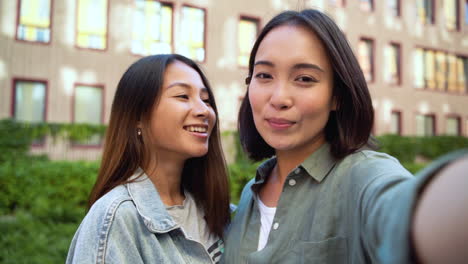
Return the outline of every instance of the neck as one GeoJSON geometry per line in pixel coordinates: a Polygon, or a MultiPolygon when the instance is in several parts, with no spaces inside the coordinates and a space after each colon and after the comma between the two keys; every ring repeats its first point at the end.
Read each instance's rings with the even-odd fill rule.
{"type": "Polygon", "coordinates": [[[181,187],[182,175],[182,171],[184,166],[185,160],[167,155],[158,155],[158,157],[153,158],[147,169],[145,171],[152,182],[155,186],[164,204],[169,206],[182,204],[185,198],[181,187]]]}
{"type": "Polygon", "coordinates": [[[303,147],[296,148],[292,150],[276,150],[277,162],[275,169],[277,170],[277,176],[280,180],[280,181],[284,182],[289,173],[298,166],[325,143],[324,137],[321,137],[303,147]]]}

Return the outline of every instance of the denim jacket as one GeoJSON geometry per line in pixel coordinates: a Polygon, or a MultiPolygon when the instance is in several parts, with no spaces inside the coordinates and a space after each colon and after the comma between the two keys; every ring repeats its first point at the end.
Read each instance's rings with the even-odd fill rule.
{"type": "MultiPolygon", "coordinates": [[[[138,180],[116,187],[95,202],[83,220],[75,234],[70,247],[66,263],[194,263],[213,263],[209,253],[201,243],[190,239],[168,213],[156,189],[148,177],[144,173],[138,180]]],[[[223,242],[219,239],[220,247],[223,242]]]]}

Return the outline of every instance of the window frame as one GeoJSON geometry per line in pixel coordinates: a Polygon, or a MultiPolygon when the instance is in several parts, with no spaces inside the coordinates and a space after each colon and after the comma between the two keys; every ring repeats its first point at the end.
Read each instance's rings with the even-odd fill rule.
{"type": "Polygon", "coordinates": [[[362,8],[361,5],[363,1],[364,0],[359,0],[359,9],[364,12],[369,12],[371,13],[376,11],[376,1],[372,0],[368,0],[368,1],[370,4],[370,9],[368,10],[362,8]]]}
{"type": "MultiPolygon", "coordinates": [[[[419,0],[423,2],[423,3],[426,1],[430,1],[432,2],[431,9],[431,14],[429,23],[428,21],[426,21],[422,22],[417,11],[418,11],[417,7],[416,5],[416,10],[417,22],[418,20],[420,24],[427,25],[436,25],[436,9],[437,11],[436,5],[437,1],[433,0],[419,0]]],[[[416,4],[417,6],[417,3],[416,4]]]]}
{"type": "MultiPolygon", "coordinates": [[[[47,122],[48,111],[49,89],[49,80],[45,79],[32,78],[14,77],[13,76],[12,81],[11,90],[12,88],[11,97],[11,102],[10,117],[13,119],[17,119],[15,118],[16,98],[16,84],[19,82],[34,82],[41,83],[45,85],[44,103],[44,107],[43,118],[42,122],[47,122]]],[[[45,138],[41,139],[42,140],[32,142],[31,147],[43,147],[45,144],[45,138]]]]}
{"type": "MultiPolygon", "coordinates": [[[[393,18],[394,17],[397,18],[401,18],[402,14],[402,4],[401,2],[403,1],[399,0],[395,0],[397,4],[397,10],[396,15],[391,14],[393,18]]],[[[387,9],[388,7],[388,1],[387,3],[387,9]]]]}
{"type": "MultiPolygon", "coordinates": [[[[261,28],[261,18],[256,16],[240,14],[239,17],[237,25],[237,41],[239,37],[239,25],[242,20],[247,20],[252,22],[256,22],[257,28],[256,36],[255,40],[257,38],[260,32],[261,28]]],[[[244,69],[248,69],[249,65],[245,66],[239,64],[238,59],[240,55],[240,48],[237,42],[237,46],[236,63],[238,67],[239,68],[244,69]]]]}
{"type": "MultiPolygon", "coordinates": [[[[371,75],[372,79],[369,81],[366,80],[367,83],[370,84],[376,83],[375,65],[376,61],[376,54],[375,45],[376,47],[375,39],[371,37],[363,36],[361,36],[358,41],[358,45],[359,45],[361,41],[369,41],[371,44],[371,49],[370,60],[371,66],[370,64],[371,75]]],[[[359,60],[358,58],[359,63],[361,63],[359,60]]],[[[362,71],[362,68],[360,64],[361,69],[362,71]]]]}
{"type": "Polygon", "coordinates": [[[339,0],[341,2],[338,4],[329,3],[331,2],[329,0],[328,3],[330,6],[342,8],[346,7],[346,0],[339,0]]]}
{"type": "MultiPolygon", "coordinates": [[[[73,85],[73,89],[71,101],[71,122],[76,125],[75,116],[75,111],[76,95],[77,87],[79,86],[83,86],[97,88],[101,89],[102,93],[101,100],[101,113],[99,126],[104,124],[105,108],[105,85],[103,84],[95,84],[85,83],[75,82],[73,85]]],[[[101,138],[100,143],[96,144],[89,144],[74,142],[70,142],[71,146],[74,148],[100,148],[103,144],[103,138],[101,138]]]]}
{"type": "MultiPolygon", "coordinates": [[[[398,49],[397,56],[398,56],[397,61],[397,70],[398,80],[396,83],[388,82],[389,85],[401,87],[403,83],[403,66],[402,59],[403,61],[402,55],[403,55],[402,51],[402,47],[401,43],[393,41],[391,41],[387,44],[392,47],[397,45],[398,49]]],[[[388,78],[388,76],[385,77],[388,78]]]]}
{"type": "MultiPolygon", "coordinates": [[[[455,1],[455,12],[456,18],[455,25],[455,29],[451,29],[447,28],[447,24],[445,23],[444,22],[444,27],[447,31],[452,32],[457,32],[461,31],[461,19],[460,12],[462,11],[461,8],[461,1],[459,0],[453,0],[451,1],[455,1]]],[[[444,20],[446,19],[445,14],[445,9],[444,12],[444,20]]],[[[447,1],[449,0],[445,0],[443,1],[447,1]]]]}
{"type": "Polygon", "coordinates": [[[74,47],[79,50],[84,50],[100,52],[107,52],[109,48],[109,25],[110,5],[109,6],[110,1],[108,0],[103,0],[107,2],[107,8],[106,13],[107,11],[106,24],[106,32],[105,36],[106,40],[106,44],[104,48],[103,49],[86,47],[82,47],[78,45],[77,38],[79,32],[78,29],[78,22],[79,16],[78,18],[78,13],[79,7],[78,9],[79,4],[79,0],[75,0],[75,19],[74,40],[74,47]]]}
{"type": "MultiPolygon", "coordinates": [[[[162,5],[166,5],[170,6],[172,10],[171,21],[171,47],[172,53],[176,53],[175,50],[175,32],[174,34],[175,28],[175,9],[176,11],[175,3],[163,0],[145,0],[148,1],[152,1],[161,3],[162,5]]],[[[151,55],[153,54],[144,55],[132,52],[132,43],[130,43],[130,53],[132,56],[136,56],[141,58],[147,56],[151,55]]],[[[135,4],[135,0],[132,0],[132,11],[134,11],[136,7],[135,4]]],[[[130,37],[131,41],[133,41],[133,37],[130,37]]],[[[132,14],[132,20],[133,18],[133,12],[132,14]]],[[[133,27],[133,23],[132,21],[132,25],[133,27]]]]}
{"type": "MultiPolygon", "coordinates": [[[[468,95],[468,75],[465,81],[465,92],[453,92],[448,89],[449,76],[446,76],[446,86],[444,90],[440,90],[437,86],[433,89],[431,89],[426,85],[426,81],[424,80],[424,85],[421,87],[417,87],[415,84],[415,77],[413,74],[412,86],[413,84],[414,89],[419,91],[434,92],[445,94],[449,94],[453,95],[464,96],[468,95]]],[[[429,48],[424,46],[416,45],[413,49],[413,53],[418,49],[422,49],[424,55],[428,50],[434,53],[434,81],[436,81],[437,65],[437,60],[436,55],[439,51],[445,54],[447,70],[448,72],[448,66],[449,62],[448,59],[448,55],[455,56],[457,58],[462,57],[468,59],[468,55],[463,54],[454,52],[450,52],[442,49],[433,48],[429,48]]],[[[423,57],[424,64],[422,65],[423,69],[423,80],[425,77],[426,68],[425,59],[425,54],[423,57]]],[[[415,66],[413,64],[413,69],[415,66]]]]}
{"type": "Polygon", "coordinates": [[[447,125],[448,119],[452,118],[456,119],[458,123],[457,130],[457,134],[454,136],[462,136],[462,120],[460,115],[456,114],[447,114],[445,117],[445,122],[444,126],[445,130],[445,135],[448,135],[447,131],[448,127],[447,125]]]}
{"type": "MultiPolygon", "coordinates": [[[[398,114],[398,126],[396,135],[400,135],[399,136],[403,135],[403,112],[401,110],[393,109],[391,112],[391,119],[393,115],[394,114],[398,114]]],[[[391,120],[391,129],[393,129],[393,120],[391,120]]],[[[390,133],[394,134],[393,131],[390,131],[390,133]]]]}
{"type": "Polygon", "coordinates": [[[49,40],[48,42],[32,41],[18,38],[18,32],[20,23],[21,5],[22,0],[17,0],[16,11],[16,18],[15,37],[15,41],[22,42],[30,44],[46,45],[50,45],[52,43],[53,37],[53,29],[52,31],[53,25],[53,16],[54,4],[54,0],[51,0],[49,16],[49,40]]]}
{"type": "MultiPolygon", "coordinates": [[[[203,24],[204,22],[203,42],[204,53],[204,57],[203,61],[200,61],[190,58],[194,61],[198,63],[203,64],[207,62],[208,52],[207,34],[208,30],[208,15],[207,8],[191,4],[184,3],[181,5],[180,12],[181,14],[184,7],[199,9],[203,10],[204,14],[204,19],[203,24]]],[[[178,53],[178,52],[179,51],[175,52],[178,53]]]]}
{"type": "Polygon", "coordinates": [[[436,114],[432,112],[426,113],[417,112],[414,118],[416,124],[414,134],[417,136],[422,136],[426,137],[431,136],[437,136],[437,121],[436,114]],[[417,132],[417,116],[419,116],[419,115],[424,117],[425,118],[429,117],[432,118],[433,122],[432,133],[434,134],[430,135],[418,135],[417,132]]]}

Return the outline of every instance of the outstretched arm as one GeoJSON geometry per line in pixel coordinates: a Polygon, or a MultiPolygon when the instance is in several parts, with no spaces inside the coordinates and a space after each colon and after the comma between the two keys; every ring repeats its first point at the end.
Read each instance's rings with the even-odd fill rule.
{"type": "Polygon", "coordinates": [[[415,211],[412,226],[412,233],[414,246],[417,257],[420,263],[466,263],[468,256],[468,155],[442,169],[428,184],[421,195],[415,211]]]}

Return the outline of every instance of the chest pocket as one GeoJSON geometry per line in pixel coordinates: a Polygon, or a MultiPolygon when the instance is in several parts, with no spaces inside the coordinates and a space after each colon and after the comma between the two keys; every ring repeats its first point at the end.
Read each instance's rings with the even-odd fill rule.
{"type": "Polygon", "coordinates": [[[335,263],[339,264],[343,263],[347,263],[347,251],[346,238],[342,237],[334,237],[318,242],[296,240],[291,242],[291,263],[306,263],[310,264],[319,263],[335,263]]]}

